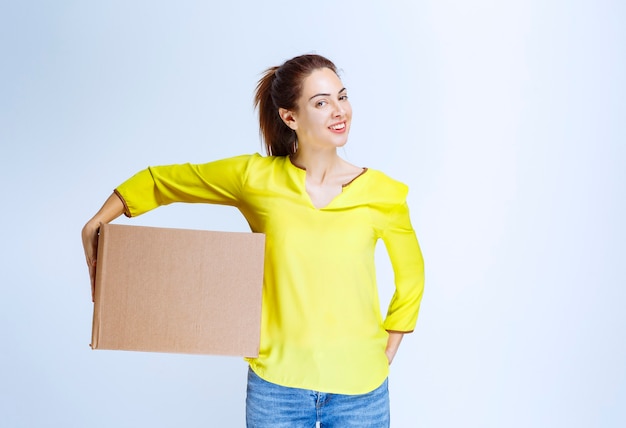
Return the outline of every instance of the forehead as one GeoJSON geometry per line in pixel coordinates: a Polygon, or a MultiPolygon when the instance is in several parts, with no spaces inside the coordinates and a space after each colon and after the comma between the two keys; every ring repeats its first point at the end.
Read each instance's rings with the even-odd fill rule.
{"type": "Polygon", "coordinates": [[[338,93],[343,87],[343,85],[339,77],[331,70],[327,68],[321,68],[313,71],[310,75],[305,78],[303,85],[303,96],[307,98],[321,93],[334,94],[338,93]]]}

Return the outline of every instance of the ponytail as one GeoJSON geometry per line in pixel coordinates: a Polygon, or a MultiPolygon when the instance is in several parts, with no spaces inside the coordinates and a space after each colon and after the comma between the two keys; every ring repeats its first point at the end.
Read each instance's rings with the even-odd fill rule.
{"type": "Polygon", "coordinates": [[[288,110],[297,111],[297,102],[301,95],[304,79],[317,69],[328,68],[337,73],[336,67],[330,60],[318,55],[302,55],[285,62],[283,65],[272,67],[266,70],[257,84],[254,100],[254,104],[259,113],[259,128],[268,156],[286,156],[294,154],[297,149],[297,140],[296,133],[284,123],[278,112],[280,107],[288,110]]]}
{"type": "Polygon", "coordinates": [[[284,156],[294,154],[295,152],[296,139],[295,132],[285,124],[279,115],[278,108],[274,102],[272,96],[272,88],[276,78],[276,73],[279,67],[272,67],[267,69],[257,84],[254,102],[259,114],[259,130],[264,143],[267,154],[271,156],[284,156]]]}

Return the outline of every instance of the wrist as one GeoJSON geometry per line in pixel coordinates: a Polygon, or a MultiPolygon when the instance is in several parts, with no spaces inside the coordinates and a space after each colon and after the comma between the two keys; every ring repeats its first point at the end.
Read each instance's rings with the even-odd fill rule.
{"type": "Polygon", "coordinates": [[[82,234],[83,238],[91,238],[97,234],[101,224],[102,223],[94,219],[89,220],[84,226],[82,230],[82,234]]]}

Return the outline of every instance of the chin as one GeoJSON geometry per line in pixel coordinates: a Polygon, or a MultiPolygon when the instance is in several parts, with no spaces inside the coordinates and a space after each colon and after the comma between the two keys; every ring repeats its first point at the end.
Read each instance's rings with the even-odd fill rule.
{"type": "Polygon", "coordinates": [[[336,148],[340,148],[345,146],[348,142],[348,140],[347,136],[344,138],[337,138],[329,142],[336,148]]]}
{"type": "Polygon", "coordinates": [[[331,143],[337,147],[342,147],[346,145],[348,141],[348,133],[346,132],[345,134],[339,135],[335,135],[330,139],[331,143]]]}

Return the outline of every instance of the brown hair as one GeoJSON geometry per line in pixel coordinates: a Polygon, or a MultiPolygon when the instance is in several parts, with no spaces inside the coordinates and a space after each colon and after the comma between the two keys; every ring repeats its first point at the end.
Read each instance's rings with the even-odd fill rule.
{"type": "Polygon", "coordinates": [[[331,61],[320,55],[310,54],[292,58],[280,66],[272,67],[266,70],[257,85],[253,104],[258,108],[260,133],[268,155],[273,156],[284,156],[294,154],[296,150],[296,133],[284,123],[278,112],[279,108],[295,111],[297,110],[297,102],[301,95],[304,79],[317,69],[328,68],[337,74],[337,69],[331,61]]]}

